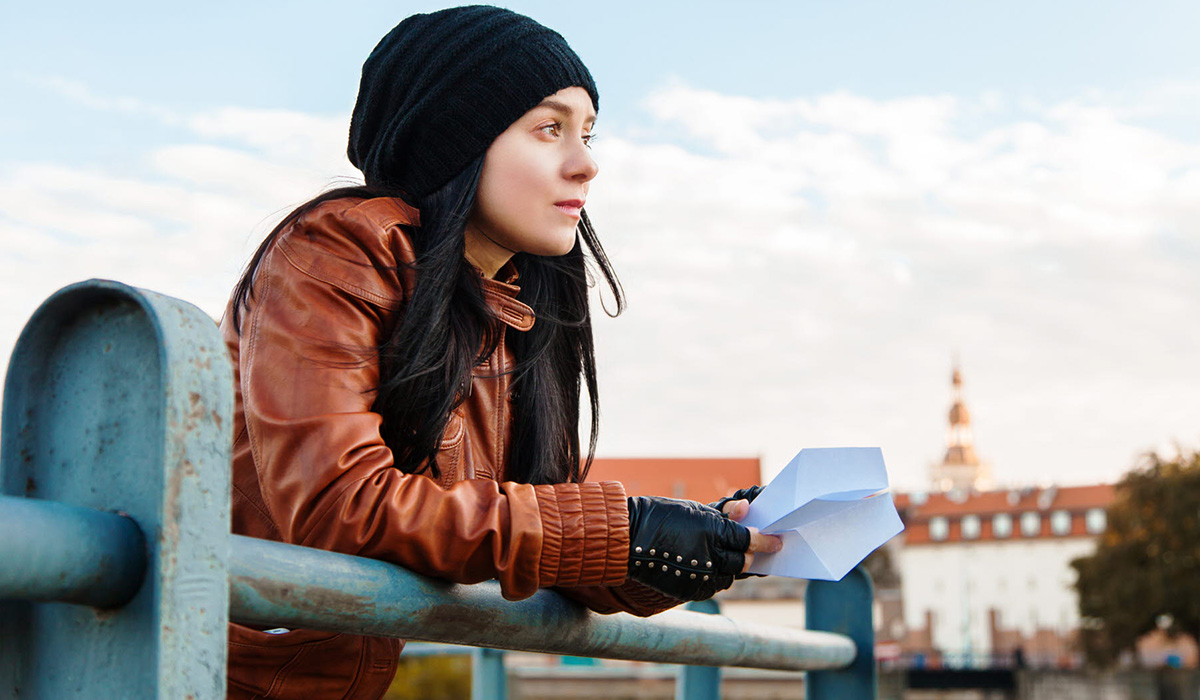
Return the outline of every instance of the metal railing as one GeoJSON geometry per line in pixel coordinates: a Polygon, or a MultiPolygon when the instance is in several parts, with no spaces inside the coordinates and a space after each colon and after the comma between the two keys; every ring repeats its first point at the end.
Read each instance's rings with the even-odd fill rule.
{"type": "MultiPolygon", "coordinates": [[[[684,664],[677,697],[718,698],[721,666],[809,671],[805,693],[812,700],[875,698],[870,579],[858,569],[840,583],[812,582],[807,591],[808,630],[742,623],[723,616],[678,609],[649,618],[595,614],[547,589],[523,601],[503,601],[497,584],[455,585],[379,561],[230,534],[230,456],[233,415],[232,374],[225,346],[210,318],[185,302],[113,282],[92,281],[65,288],[48,299],[26,325],[12,356],[4,393],[0,475],[0,698],[224,698],[227,621],[378,635],[491,648],[684,664]]],[[[505,697],[502,656],[482,649],[475,654],[475,697],[505,697]]]]}

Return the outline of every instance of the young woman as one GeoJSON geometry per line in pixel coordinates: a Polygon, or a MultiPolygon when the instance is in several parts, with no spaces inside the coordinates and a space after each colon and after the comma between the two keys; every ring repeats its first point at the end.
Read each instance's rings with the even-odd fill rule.
{"type": "MultiPolygon", "coordinates": [[[[583,209],[597,166],[588,149],[599,98],[592,77],[561,36],[526,17],[493,7],[474,6],[409,17],[388,34],[365,62],[347,153],[365,177],[365,186],[328,192],[292,212],[262,244],[234,292],[221,327],[236,366],[237,410],[233,472],[234,532],[385,560],[462,584],[498,578],[504,596],[518,600],[551,585],[597,611],[646,615],[723,590],[748,565],[754,551],[776,551],[780,541],[753,533],[708,505],[657,498],[628,498],[618,482],[585,483],[595,443],[597,396],[583,246],[621,303],[619,286],[583,209]],[[591,402],[591,441],[585,454],[577,438],[582,384],[591,402]]],[[[378,698],[392,679],[401,641],[303,630],[261,630],[235,624],[230,629],[229,698],[378,698]]]]}

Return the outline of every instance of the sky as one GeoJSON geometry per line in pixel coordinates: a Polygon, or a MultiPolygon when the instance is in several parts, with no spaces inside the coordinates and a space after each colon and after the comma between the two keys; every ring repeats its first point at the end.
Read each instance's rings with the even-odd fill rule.
{"type": "MultiPolygon", "coordinates": [[[[601,167],[587,206],[630,299],[627,312],[614,320],[595,310],[602,407],[601,456],[760,456],[768,478],[804,446],[881,446],[895,486],[920,489],[945,446],[952,362],[961,362],[977,448],[1001,485],[1115,481],[1148,450],[1200,449],[1200,46],[1200,4],[1192,2],[918,2],[638,2],[509,4],[562,33],[595,75],[601,94],[595,155],[601,167]]],[[[7,358],[22,326],[43,299],[66,284],[94,277],[114,279],[186,299],[217,317],[249,253],[282,215],[317,192],[357,177],[343,152],[361,64],[380,37],[406,15],[444,6],[426,2],[257,3],[14,3],[0,5],[0,359],[7,358]]]]}

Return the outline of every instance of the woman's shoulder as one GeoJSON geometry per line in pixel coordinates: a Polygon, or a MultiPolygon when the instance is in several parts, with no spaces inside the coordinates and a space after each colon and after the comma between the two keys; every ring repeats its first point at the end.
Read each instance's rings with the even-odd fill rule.
{"type": "Polygon", "coordinates": [[[279,251],[294,268],[310,276],[333,285],[373,303],[390,306],[400,302],[411,285],[411,265],[416,257],[406,228],[418,222],[417,211],[399,199],[384,197],[367,199],[347,197],[319,202],[298,215],[280,234],[277,244],[279,251]]]}

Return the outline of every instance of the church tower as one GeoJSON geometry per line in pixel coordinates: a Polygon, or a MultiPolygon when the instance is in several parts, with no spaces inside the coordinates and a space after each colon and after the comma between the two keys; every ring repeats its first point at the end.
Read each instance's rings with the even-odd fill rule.
{"type": "Polygon", "coordinates": [[[991,486],[991,476],[989,466],[981,462],[976,454],[972,441],[970,415],[963,399],[962,391],[963,381],[961,369],[956,362],[952,375],[953,402],[949,412],[949,430],[947,434],[947,450],[941,463],[932,466],[930,471],[931,485],[934,491],[976,491],[985,490],[991,486]]]}

